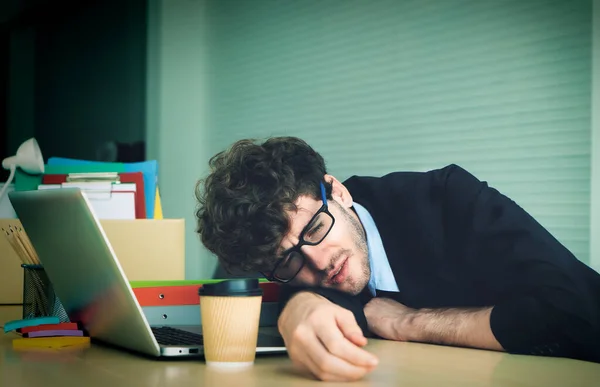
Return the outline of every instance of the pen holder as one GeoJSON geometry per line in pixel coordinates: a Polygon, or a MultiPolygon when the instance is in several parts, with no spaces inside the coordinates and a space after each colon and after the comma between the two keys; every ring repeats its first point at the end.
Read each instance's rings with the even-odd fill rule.
{"type": "Polygon", "coordinates": [[[23,292],[23,319],[41,317],[55,316],[59,318],[61,322],[70,322],[65,310],[60,301],[54,292],[54,289],[46,273],[41,265],[21,264],[24,271],[23,292]]]}

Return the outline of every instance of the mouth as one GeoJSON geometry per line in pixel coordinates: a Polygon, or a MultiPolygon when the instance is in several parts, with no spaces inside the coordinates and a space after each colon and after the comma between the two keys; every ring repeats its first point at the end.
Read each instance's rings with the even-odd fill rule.
{"type": "Polygon", "coordinates": [[[347,276],[347,272],[349,256],[346,256],[336,268],[332,270],[327,280],[328,283],[332,285],[337,285],[341,283],[345,280],[347,276]]]}

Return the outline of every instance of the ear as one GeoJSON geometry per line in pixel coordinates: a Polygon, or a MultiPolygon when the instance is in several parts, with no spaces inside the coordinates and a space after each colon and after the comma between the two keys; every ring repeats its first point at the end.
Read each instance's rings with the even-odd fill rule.
{"type": "Polygon", "coordinates": [[[352,197],[350,193],[344,185],[332,175],[327,174],[323,177],[325,181],[331,183],[332,187],[332,198],[337,202],[344,207],[349,208],[353,205],[353,201],[352,197]]]}

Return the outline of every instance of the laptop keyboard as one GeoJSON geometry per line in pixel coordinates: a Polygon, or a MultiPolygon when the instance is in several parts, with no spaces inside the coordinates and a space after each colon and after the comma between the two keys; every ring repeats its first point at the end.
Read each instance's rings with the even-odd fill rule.
{"type": "Polygon", "coordinates": [[[162,345],[176,346],[179,345],[203,345],[203,339],[202,335],[170,327],[162,326],[164,327],[151,327],[154,334],[158,343],[162,345]]]}

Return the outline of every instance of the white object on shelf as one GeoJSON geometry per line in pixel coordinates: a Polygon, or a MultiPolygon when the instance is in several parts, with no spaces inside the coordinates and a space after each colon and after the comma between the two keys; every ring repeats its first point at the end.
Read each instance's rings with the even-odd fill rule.
{"type": "Polygon", "coordinates": [[[115,184],[110,182],[66,182],[61,184],[44,184],[38,185],[38,190],[50,189],[75,188],[79,188],[86,196],[99,219],[136,219],[135,206],[136,184],[130,183],[115,184]]]}
{"type": "MultiPolygon", "coordinates": [[[[5,191],[7,193],[0,198],[0,218],[5,219],[15,219],[17,218],[16,214],[8,197],[8,192],[14,191],[14,184],[9,184],[5,191]]],[[[5,183],[0,183],[0,192],[4,187],[5,183]]]]}

